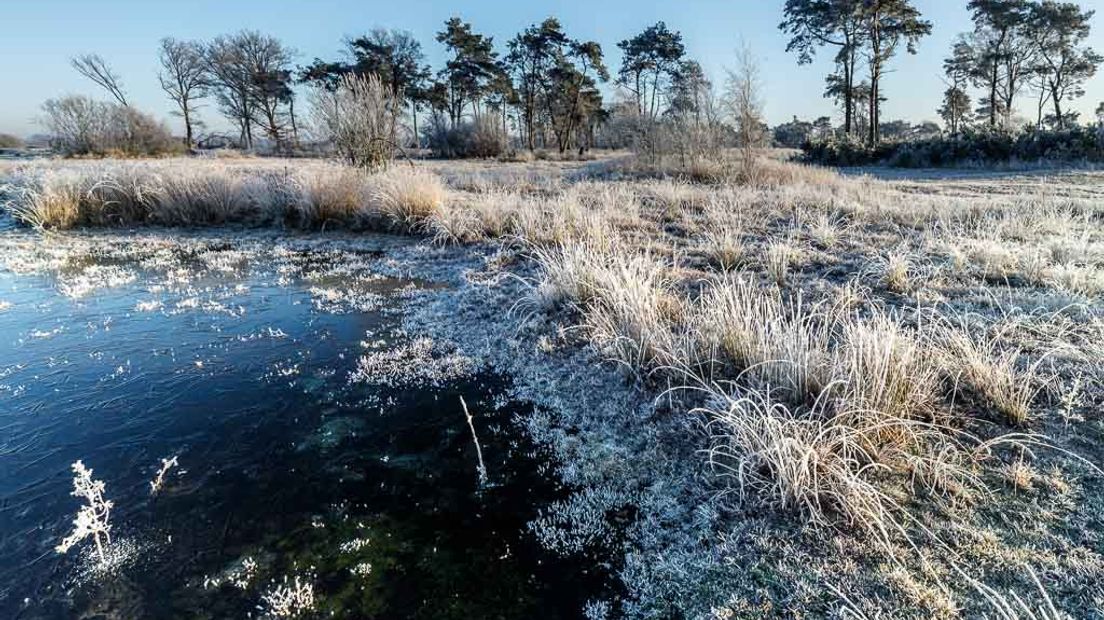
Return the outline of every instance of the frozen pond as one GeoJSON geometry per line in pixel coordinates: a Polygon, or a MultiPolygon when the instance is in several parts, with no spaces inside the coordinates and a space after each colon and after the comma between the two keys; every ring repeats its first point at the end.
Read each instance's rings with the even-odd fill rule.
{"type": "Polygon", "coordinates": [[[376,618],[491,618],[578,617],[585,602],[602,593],[606,576],[588,570],[595,558],[558,558],[542,552],[525,527],[540,507],[565,495],[514,422],[533,408],[502,397],[507,378],[489,375],[459,350],[403,333],[398,325],[409,293],[438,285],[396,276],[386,251],[404,242],[382,237],[330,242],[243,233],[220,236],[142,231],[46,238],[0,222],[0,618],[244,618],[276,614],[277,599],[298,584],[303,617],[376,618]],[[54,548],[70,531],[81,500],[73,495],[71,464],[80,459],[114,502],[106,567],[89,538],[62,555],[54,548]],[[486,483],[480,483],[476,450],[460,399],[466,400],[486,463],[486,483]],[[177,458],[156,494],[150,488],[163,459],[177,458]]]}

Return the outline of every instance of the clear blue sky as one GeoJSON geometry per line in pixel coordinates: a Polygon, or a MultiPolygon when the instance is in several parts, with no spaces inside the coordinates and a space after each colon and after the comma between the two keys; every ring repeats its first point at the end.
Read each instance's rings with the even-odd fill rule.
{"type": "MultiPolygon", "coordinates": [[[[457,13],[481,32],[492,35],[499,47],[521,29],[550,15],[558,16],[570,36],[600,41],[613,72],[621,60],[615,43],[659,20],[682,32],[689,54],[699,60],[718,84],[742,36],[762,61],[769,121],[773,124],[793,117],[838,116],[829,101],[822,98],[823,79],[830,65],[826,54],[811,66],[798,67],[793,56],[785,53],[786,37],[776,29],[781,17],[782,0],[685,0],[674,2],[639,0],[513,0],[509,1],[379,0],[187,0],[180,2],[124,0],[6,0],[0,8],[0,131],[24,135],[40,130],[35,121],[42,100],[71,92],[107,97],[68,66],[70,55],[95,51],[105,57],[122,77],[133,104],[175,124],[169,113],[173,109],[158,87],[156,49],[161,36],[203,39],[248,27],[278,36],[298,51],[300,64],[317,57],[337,57],[343,39],[377,26],[409,30],[421,40],[430,63],[439,68],[444,53],[432,37],[445,19],[457,13]]],[[[885,119],[934,120],[942,93],[941,62],[956,34],[971,27],[964,0],[915,0],[915,4],[934,25],[934,34],[921,42],[918,56],[899,55],[883,85],[885,119]]],[[[1104,71],[1089,83],[1086,96],[1072,106],[1088,118],[1104,98],[1104,71]]],[[[1091,44],[1104,53],[1104,0],[1081,0],[1082,7],[1099,9],[1091,44]]],[[[214,127],[223,126],[213,105],[200,112],[214,127]]],[[[1026,112],[1031,110],[1027,95],[1023,95],[1026,112]]]]}

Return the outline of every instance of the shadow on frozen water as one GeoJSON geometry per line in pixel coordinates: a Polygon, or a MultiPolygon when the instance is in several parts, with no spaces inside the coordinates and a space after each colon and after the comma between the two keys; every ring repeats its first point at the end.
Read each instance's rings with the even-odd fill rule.
{"type": "Polygon", "coordinates": [[[45,241],[25,231],[7,229],[0,239],[0,618],[216,618],[264,616],[297,583],[312,591],[309,617],[370,618],[499,618],[578,617],[586,601],[601,596],[607,580],[599,557],[559,558],[543,553],[525,528],[538,509],[565,494],[513,422],[533,406],[503,399],[505,379],[477,371],[478,365],[438,344],[412,339],[398,329],[405,295],[428,284],[378,275],[382,251],[390,241],[304,247],[274,238],[235,240],[196,236],[79,236],[45,241]],[[80,458],[116,505],[111,514],[113,565],[103,570],[90,539],[63,555],[53,549],[70,530],[81,499],[72,496],[71,464],[80,458]],[[486,462],[487,484],[479,484],[476,449],[459,398],[466,399],[486,462]],[[150,489],[163,457],[179,459],[156,495],[150,489]]]}

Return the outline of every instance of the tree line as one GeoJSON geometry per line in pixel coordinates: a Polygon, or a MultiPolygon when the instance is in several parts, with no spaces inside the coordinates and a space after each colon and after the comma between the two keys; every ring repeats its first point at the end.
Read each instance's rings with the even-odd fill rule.
{"type": "MultiPolygon", "coordinates": [[[[251,149],[259,136],[281,151],[298,145],[302,123],[296,110],[297,85],[331,95],[347,86],[350,78],[373,76],[393,103],[388,113],[408,119],[413,131],[398,135],[406,121],[389,123],[390,140],[421,146],[424,136],[472,125],[515,139],[525,149],[587,149],[601,141],[618,142],[620,128],[675,123],[682,133],[700,131],[720,135],[722,110],[735,106],[741,92],[730,74],[724,97],[718,97],[700,64],[688,56],[681,34],[661,21],[616,44],[623,56],[615,75],[606,64],[600,43],[571,37],[554,16],[525,28],[499,49],[494,39],[454,16],[434,36],[448,56],[436,72],[426,62],[421,43],[408,32],[379,28],[345,42],[344,57],[295,65],[296,52],[275,37],[248,30],[203,41],[161,40],[159,52],[161,86],[183,121],[185,146],[193,147],[202,124],[198,112],[207,100],[236,128],[240,145],[251,149]],[[619,99],[605,103],[602,85],[613,82],[619,99]]],[[[1085,93],[1083,86],[1104,59],[1086,45],[1093,13],[1073,3],[1050,0],[969,0],[974,29],[958,37],[944,65],[947,88],[939,113],[952,133],[972,123],[1009,128],[1019,95],[1029,90],[1036,94],[1037,124],[1063,127],[1077,120],[1067,104],[1085,93]],[[975,107],[971,89],[980,91],[975,107]]],[[[901,52],[916,54],[918,43],[932,32],[932,25],[909,0],[786,0],[780,29],[789,36],[787,47],[801,65],[810,63],[823,48],[833,52],[834,69],[826,78],[825,97],[835,100],[843,114],[842,133],[874,144],[901,133],[899,126],[883,124],[881,110],[888,96],[882,82],[894,58],[901,52]]],[[[100,56],[89,54],[72,59],[74,68],[107,91],[119,107],[130,107],[121,79],[100,56]]]]}
{"type": "MultiPolygon", "coordinates": [[[[1077,120],[1065,105],[1084,94],[1084,83],[1093,76],[1104,59],[1086,44],[1094,11],[1082,9],[1077,3],[1051,0],[971,0],[967,3],[974,29],[959,36],[943,66],[947,86],[939,114],[953,134],[976,122],[992,128],[1013,128],[1016,98],[1030,88],[1036,95],[1036,125],[1063,129],[1077,120]],[[970,93],[971,87],[981,91],[975,108],[970,93]],[[1054,111],[1048,116],[1043,111],[1048,104],[1054,111]]],[[[863,135],[869,145],[882,140],[881,105],[887,99],[881,82],[889,64],[900,49],[915,55],[919,41],[930,34],[933,27],[908,0],[787,0],[780,28],[791,37],[786,50],[796,53],[800,65],[810,63],[822,47],[834,51],[834,71],[827,76],[825,96],[834,99],[843,110],[845,136],[863,135]]]]}
{"type": "Polygon", "coordinates": [[[1035,98],[1035,125],[1064,129],[1077,121],[1077,115],[1063,106],[1084,95],[1084,85],[1095,73],[1104,58],[1085,44],[1090,32],[1090,21],[1095,11],[1081,9],[1077,4],[1046,0],[1039,2],[1024,0],[972,0],[968,3],[975,29],[959,36],[943,66],[948,84],[939,113],[952,133],[956,133],[973,119],[993,128],[1012,127],[1016,100],[1025,91],[1033,91],[1035,98]],[[972,108],[968,87],[981,89],[976,109],[972,108]],[[1053,112],[1046,113],[1048,105],[1053,112]]]}
{"type": "MultiPolygon", "coordinates": [[[[571,37],[554,16],[525,28],[498,50],[492,37],[476,31],[471,24],[453,16],[434,37],[449,55],[441,68],[434,72],[426,62],[421,43],[405,30],[377,29],[345,42],[344,59],[315,59],[302,67],[294,64],[296,52],[278,39],[249,29],[204,42],[163,38],[158,52],[160,84],[184,124],[183,144],[193,148],[203,124],[198,111],[212,100],[220,114],[236,128],[240,145],[250,149],[261,136],[280,150],[298,143],[301,123],[295,109],[297,85],[333,94],[351,77],[375,76],[398,104],[395,111],[411,120],[413,143],[420,143],[419,118],[439,129],[454,129],[465,123],[496,123],[504,136],[513,128],[521,144],[528,149],[585,149],[595,145],[597,130],[616,110],[656,121],[672,114],[692,114],[699,123],[716,117],[712,85],[699,63],[688,58],[680,34],[660,22],[617,44],[624,56],[615,76],[607,66],[600,43],[571,37]],[[600,86],[612,82],[628,94],[626,100],[607,107],[600,86]]],[[[121,79],[100,55],[86,54],[71,59],[74,69],[104,89],[121,109],[131,107],[121,79]]]]}

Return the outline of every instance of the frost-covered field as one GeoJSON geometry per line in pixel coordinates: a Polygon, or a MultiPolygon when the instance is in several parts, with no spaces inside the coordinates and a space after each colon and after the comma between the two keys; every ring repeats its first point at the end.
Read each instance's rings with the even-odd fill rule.
{"type": "Polygon", "coordinates": [[[1104,174],[1088,171],[858,177],[764,160],[749,182],[700,184],[630,174],[614,159],[596,162],[429,163],[370,176],[328,164],[287,161],[182,162],[37,162],[0,168],[12,211],[44,229],[112,225],[234,224],[282,229],[373,229],[423,236],[417,270],[450,272],[460,288],[421,291],[408,330],[456,346],[460,355],[484,361],[515,378],[517,395],[543,405],[524,426],[555,453],[555,474],[574,487],[574,495],[545,510],[530,528],[545,546],[573,555],[600,546],[617,548],[627,598],[589,604],[589,615],[728,617],[859,615],[1033,617],[1104,615],[1104,376],[1104,174]]]}

